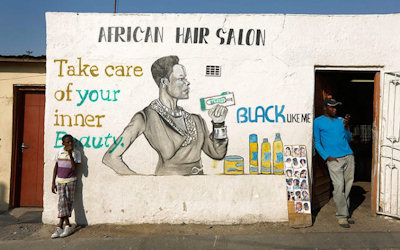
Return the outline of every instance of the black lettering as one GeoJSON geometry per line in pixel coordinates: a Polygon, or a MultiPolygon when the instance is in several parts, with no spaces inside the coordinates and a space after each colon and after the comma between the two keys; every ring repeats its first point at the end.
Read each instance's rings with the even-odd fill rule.
{"type": "Polygon", "coordinates": [[[195,43],[199,43],[198,42],[199,28],[194,28],[193,42],[195,43]]]}
{"type": "Polygon", "coordinates": [[[106,39],[106,35],[104,29],[104,27],[101,27],[100,29],[98,42],[102,42],[103,38],[106,42],[107,40],[106,39]]]}
{"type": "Polygon", "coordinates": [[[209,35],[209,29],[207,28],[200,28],[200,34],[199,43],[203,43],[204,42],[205,44],[209,44],[208,43],[205,38],[205,37],[209,35]]]}
{"type": "Polygon", "coordinates": [[[153,42],[152,38],[152,34],[151,29],[150,27],[147,27],[145,37],[144,43],[145,42],[147,43],[149,40],[149,38],[151,42],[153,42]]]}
{"type": "Polygon", "coordinates": [[[243,29],[240,29],[239,32],[238,41],[238,45],[243,45],[242,41],[243,37],[243,29]]]}
{"type": "Polygon", "coordinates": [[[144,31],[139,27],[136,27],[134,30],[133,35],[133,39],[135,42],[139,42],[143,40],[142,39],[141,37],[139,41],[137,38],[137,33],[139,30],[141,34],[142,33],[143,35],[144,31]]]}
{"type": "Polygon", "coordinates": [[[251,29],[247,31],[246,40],[246,45],[252,45],[254,42],[254,31],[255,30],[251,29]],[[251,38],[251,42],[250,40],[251,38]]]}
{"type": "Polygon", "coordinates": [[[186,34],[184,42],[187,43],[189,42],[189,39],[191,44],[192,42],[192,40],[191,29],[189,28],[186,29],[186,34]]]}
{"type": "Polygon", "coordinates": [[[304,113],[306,114],[302,114],[301,117],[301,122],[311,123],[310,122],[310,113],[304,113]]]}
{"type": "Polygon", "coordinates": [[[116,27],[115,30],[116,30],[115,33],[115,42],[118,42],[119,38],[122,42],[126,42],[125,41],[121,36],[121,35],[125,34],[125,28],[121,27],[116,27]]]}
{"type": "Polygon", "coordinates": [[[216,31],[216,35],[219,39],[220,38],[220,44],[224,44],[225,41],[224,38],[220,37],[220,36],[221,31],[224,35],[226,32],[224,32],[222,28],[221,28],[216,31]]]}
{"type": "Polygon", "coordinates": [[[262,34],[261,32],[262,31],[258,29],[257,31],[256,40],[256,45],[260,45],[260,42],[262,42],[263,47],[265,44],[265,31],[264,29],[262,34]]]}
{"type": "Polygon", "coordinates": [[[234,31],[233,29],[230,29],[228,34],[227,43],[225,44],[229,45],[231,44],[231,40],[233,39],[233,43],[236,44],[235,38],[234,31]]]}
{"type": "Polygon", "coordinates": [[[113,32],[112,34],[112,31],[113,27],[108,27],[108,42],[111,42],[113,32]]]}
{"type": "Polygon", "coordinates": [[[131,27],[129,27],[127,28],[127,32],[126,39],[127,37],[127,42],[130,42],[131,40],[131,34],[132,36],[131,31],[131,27]]]}
{"type": "Polygon", "coordinates": [[[177,28],[176,29],[176,42],[177,44],[178,42],[179,44],[181,37],[183,42],[184,33],[184,29],[181,34],[180,29],[179,27],[177,28]]]}
{"type": "Polygon", "coordinates": [[[163,41],[163,27],[161,27],[161,32],[159,27],[155,27],[155,37],[154,41],[157,43],[160,39],[161,44],[163,41]]]}

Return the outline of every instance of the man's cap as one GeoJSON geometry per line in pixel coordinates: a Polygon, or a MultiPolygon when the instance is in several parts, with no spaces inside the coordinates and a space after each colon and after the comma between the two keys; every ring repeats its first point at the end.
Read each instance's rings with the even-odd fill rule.
{"type": "Polygon", "coordinates": [[[343,104],[342,103],[335,100],[336,99],[330,98],[326,98],[324,101],[324,105],[327,106],[334,107],[338,106],[343,104]]]}

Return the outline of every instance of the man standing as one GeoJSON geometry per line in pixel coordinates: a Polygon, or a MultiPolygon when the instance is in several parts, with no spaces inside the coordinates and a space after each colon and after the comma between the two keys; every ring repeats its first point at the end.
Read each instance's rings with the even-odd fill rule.
{"type": "Polygon", "coordinates": [[[315,147],[319,154],[326,162],[328,167],[331,180],[334,188],[333,193],[333,197],[337,210],[336,217],[340,226],[348,229],[354,222],[353,220],[349,220],[349,207],[350,203],[349,198],[350,191],[354,180],[354,156],[349,144],[351,137],[349,126],[350,115],[346,115],[345,119],[336,117],[336,107],[342,104],[331,98],[326,98],[324,101],[324,114],[314,120],[314,129],[315,147]]]}

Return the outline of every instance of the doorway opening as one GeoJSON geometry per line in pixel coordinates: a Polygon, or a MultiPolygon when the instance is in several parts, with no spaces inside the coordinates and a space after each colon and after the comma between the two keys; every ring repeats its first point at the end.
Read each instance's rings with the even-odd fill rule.
{"type": "Polygon", "coordinates": [[[13,131],[13,141],[12,164],[11,178],[10,203],[10,207],[43,207],[43,192],[44,142],[44,122],[45,100],[45,86],[14,86],[13,131]]]}
{"type": "MultiPolygon", "coordinates": [[[[314,98],[315,118],[323,115],[323,99],[329,97],[344,103],[337,111],[337,117],[343,117],[347,114],[351,114],[350,129],[351,127],[352,139],[350,145],[354,153],[355,161],[355,171],[354,182],[362,183],[360,187],[356,188],[353,186],[352,191],[358,191],[360,196],[355,200],[351,201],[353,210],[361,204],[365,198],[364,194],[368,191],[373,191],[371,185],[371,173],[374,166],[373,162],[375,153],[374,149],[376,140],[375,136],[377,133],[375,124],[379,105],[374,104],[379,101],[379,95],[376,96],[377,90],[379,94],[379,71],[365,70],[325,69],[315,70],[315,87],[314,98]]],[[[316,153],[313,157],[313,196],[312,202],[313,209],[319,209],[327,203],[332,195],[332,188],[328,170],[322,158],[316,153]]]]}

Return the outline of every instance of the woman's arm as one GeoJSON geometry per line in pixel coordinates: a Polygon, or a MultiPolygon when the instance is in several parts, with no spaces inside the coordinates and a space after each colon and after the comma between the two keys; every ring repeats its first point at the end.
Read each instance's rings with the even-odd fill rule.
{"type": "Polygon", "coordinates": [[[225,156],[227,152],[228,143],[228,139],[227,138],[223,139],[216,139],[214,135],[215,125],[213,125],[213,132],[209,133],[207,126],[202,118],[201,119],[202,125],[204,132],[204,142],[202,148],[203,151],[210,157],[215,160],[222,160],[225,156]]]}
{"type": "Polygon", "coordinates": [[[226,107],[219,105],[215,105],[208,113],[212,119],[213,127],[213,132],[209,135],[208,131],[207,126],[202,118],[200,118],[204,132],[205,132],[204,143],[202,148],[205,153],[213,159],[218,160],[222,160],[225,156],[227,152],[228,142],[226,132],[226,128],[224,124],[225,119],[228,111],[226,107]]]}
{"type": "Polygon", "coordinates": [[[127,125],[122,133],[116,140],[108,149],[106,153],[104,154],[102,162],[109,167],[114,170],[117,174],[124,175],[129,175],[136,174],[136,172],[130,169],[123,160],[122,157],[124,153],[130,146],[135,140],[138,136],[142,134],[145,128],[145,118],[143,113],[140,112],[135,114],[128,125],[127,125]]]}

